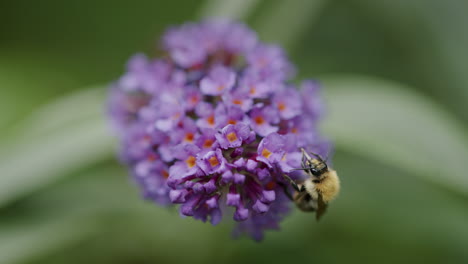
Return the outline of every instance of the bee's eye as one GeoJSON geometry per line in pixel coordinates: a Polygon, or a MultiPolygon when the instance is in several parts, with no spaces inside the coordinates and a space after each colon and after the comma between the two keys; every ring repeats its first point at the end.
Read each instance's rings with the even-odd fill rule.
{"type": "Polygon", "coordinates": [[[311,173],[316,176],[318,176],[320,171],[314,168],[313,168],[309,170],[311,171],[311,173]]]}

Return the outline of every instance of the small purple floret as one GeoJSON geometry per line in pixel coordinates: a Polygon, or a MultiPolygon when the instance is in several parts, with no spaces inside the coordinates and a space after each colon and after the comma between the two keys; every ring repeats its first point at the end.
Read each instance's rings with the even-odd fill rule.
{"type": "Polygon", "coordinates": [[[204,94],[211,95],[221,95],[231,90],[231,89],[235,83],[236,76],[235,72],[228,68],[223,66],[218,65],[211,69],[208,75],[200,81],[200,89],[204,94]]]}

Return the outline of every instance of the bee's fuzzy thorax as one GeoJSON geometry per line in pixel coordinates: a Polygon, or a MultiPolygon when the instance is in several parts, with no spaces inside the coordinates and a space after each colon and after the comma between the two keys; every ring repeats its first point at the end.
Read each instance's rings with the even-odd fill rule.
{"type": "Polygon", "coordinates": [[[316,200],[318,198],[318,194],[316,190],[316,184],[310,179],[309,179],[305,181],[304,184],[306,190],[312,198],[316,200]]]}
{"type": "Polygon", "coordinates": [[[324,202],[327,203],[334,199],[337,195],[340,189],[340,182],[338,177],[336,171],[332,170],[329,170],[320,182],[315,184],[315,187],[317,191],[321,194],[324,202]]]}

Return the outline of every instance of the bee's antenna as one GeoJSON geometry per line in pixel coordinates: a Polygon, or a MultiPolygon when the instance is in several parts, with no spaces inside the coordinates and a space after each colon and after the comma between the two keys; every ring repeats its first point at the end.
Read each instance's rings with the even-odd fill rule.
{"type": "MultiPolygon", "coordinates": [[[[313,152],[308,152],[311,154],[321,161],[324,162],[326,162],[327,159],[328,160],[328,156],[327,158],[325,161],[323,159],[320,155],[313,152]]],[[[307,152],[304,148],[301,148],[302,154],[303,152],[303,157],[306,157],[308,159],[310,158],[307,152]]]]}
{"type": "Polygon", "coordinates": [[[320,161],[325,162],[329,159],[328,158],[327,156],[325,160],[318,154],[311,152],[310,151],[311,154],[320,160],[320,161]]]}

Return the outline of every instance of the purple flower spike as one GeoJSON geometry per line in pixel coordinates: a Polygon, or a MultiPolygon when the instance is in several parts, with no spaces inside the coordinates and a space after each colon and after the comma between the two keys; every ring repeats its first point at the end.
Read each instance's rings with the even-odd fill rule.
{"type": "Polygon", "coordinates": [[[318,84],[313,81],[304,81],[298,89],[293,85],[294,69],[281,48],[259,42],[255,33],[243,24],[226,21],[205,21],[200,23],[190,23],[169,29],[161,40],[165,58],[152,59],[140,54],[135,55],[128,63],[126,72],[112,85],[109,97],[109,115],[120,139],[121,145],[120,158],[129,168],[144,198],[158,204],[179,206],[180,215],[217,225],[226,213],[238,223],[234,234],[247,234],[255,240],[263,239],[265,230],[278,230],[280,223],[288,213],[292,203],[284,193],[284,173],[296,179],[305,176],[301,171],[290,172],[301,165],[301,147],[323,155],[330,153],[330,144],[316,129],[323,112],[323,105],[318,84]]]}

